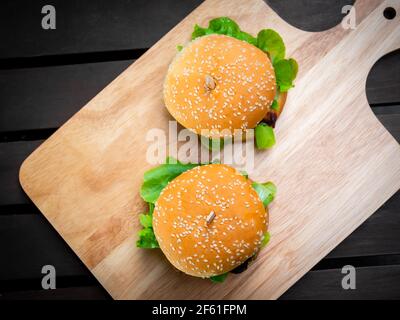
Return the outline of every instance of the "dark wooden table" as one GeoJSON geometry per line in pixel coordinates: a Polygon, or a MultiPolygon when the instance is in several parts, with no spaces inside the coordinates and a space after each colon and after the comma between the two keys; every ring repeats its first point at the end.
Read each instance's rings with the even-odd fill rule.
{"type": "MultiPolygon", "coordinates": [[[[199,4],[200,0],[174,0],[152,1],[147,0],[91,1],[66,0],[38,1],[3,0],[0,5],[0,222],[0,298],[11,299],[85,299],[89,298],[106,299],[110,297],[25,195],[18,182],[18,172],[21,162],[44,140],[121,72],[199,4]],[[57,290],[41,290],[41,268],[45,265],[54,265],[57,272],[57,290]],[[56,30],[42,30],[41,25],[41,7],[51,3],[56,9],[56,30]]],[[[287,292],[281,299],[400,299],[400,194],[399,192],[287,292]],[[356,266],[357,290],[343,290],[341,286],[341,268],[345,265],[356,266]]],[[[396,51],[382,58],[371,70],[366,89],[369,102],[375,114],[396,139],[400,142],[400,52],[396,51]]],[[[323,30],[338,24],[342,18],[341,8],[353,1],[339,0],[335,1],[307,0],[296,1],[270,0],[269,4],[286,20],[297,27],[311,31],[323,30]]]]}

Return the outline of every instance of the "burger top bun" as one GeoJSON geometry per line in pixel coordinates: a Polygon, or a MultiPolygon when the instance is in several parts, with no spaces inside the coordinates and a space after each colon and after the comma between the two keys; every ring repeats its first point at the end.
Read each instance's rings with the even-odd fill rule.
{"type": "Polygon", "coordinates": [[[215,138],[219,137],[230,136],[234,133],[234,128],[243,130],[255,127],[264,117],[270,108],[276,94],[276,85],[274,69],[267,54],[249,43],[223,35],[212,34],[200,37],[192,41],[179,53],[170,65],[164,84],[164,98],[165,104],[170,113],[181,125],[201,135],[215,138]]]}
{"type": "Polygon", "coordinates": [[[153,216],[153,228],[160,247],[167,258],[176,268],[187,274],[198,277],[209,277],[225,273],[237,267],[258,252],[262,240],[268,226],[268,213],[249,180],[233,168],[222,164],[210,164],[196,167],[183,173],[168,184],[163,190],[155,205],[153,216]]]}

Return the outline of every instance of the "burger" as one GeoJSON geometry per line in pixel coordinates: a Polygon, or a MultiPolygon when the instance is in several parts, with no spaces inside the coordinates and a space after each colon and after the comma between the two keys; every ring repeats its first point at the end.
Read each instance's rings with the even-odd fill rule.
{"type": "Polygon", "coordinates": [[[177,270],[194,277],[209,278],[216,282],[222,282],[230,272],[237,273],[246,269],[250,262],[254,260],[260,250],[269,241],[268,224],[268,205],[274,198],[276,191],[275,186],[270,182],[262,184],[251,181],[246,175],[225,164],[183,164],[178,161],[169,159],[167,163],[146,172],[141,190],[141,195],[149,204],[149,213],[140,215],[140,221],[143,227],[139,232],[139,239],[136,246],[143,248],[160,248],[168,260],[177,270]]]}
{"type": "Polygon", "coordinates": [[[294,86],[294,81],[299,67],[294,59],[285,59],[285,45],[279,34],[273,30],[267,29],[261,30],[256,37],[241,30],[236,22],[226,17],[210,20],[208,28],[203,28],[196,25],[192,34],[192,40],[184,46],[178,46],[179,51],[169,66],[165,79],[163,93],[165,105],[172,116],[183,126],[202,136],[212,139],[220,139],[234,136],[235,130],[244,133],[249,129],[255,129],[256,146],[261,149],[269,148],[276,142],[273,129],[286,101],[287,91],[294,86]]]}

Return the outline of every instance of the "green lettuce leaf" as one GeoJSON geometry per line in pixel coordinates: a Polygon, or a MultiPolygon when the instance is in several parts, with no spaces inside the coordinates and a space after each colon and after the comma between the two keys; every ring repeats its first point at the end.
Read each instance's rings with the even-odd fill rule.
{"type": "Polygon", "coordinates": [[[268,231],[264,234],[263,239],[261,243],[261,248],[265,247],[269,242],[270,240],[270,234],[268,231]]]}
{"type": "Polygon", "coordinates": [[[217,18],[210,20],[209,24],[208,29],[213,31],[215,33],[227,35],[232,36],[237,35],[240,31],[240,29],[237,23],[231,19],[227,17],[219,17],[221,18],[217,18]]]}
{"type": "Polygon", "coordinates": [[[203,28],[196,24],[194,27],[194,30],[192,34],[192,40],[193,40],[199,37],[206,35],[206,32],[207,28],[203,28]]]}
{"type": "Polygon", "coordinates": [[[294,83],[293,82],[297,75],[298,71],[298,66],[297,62],[293,59],[283,59],[278,61],[278,62],[274,64],[275,73],[277,85],[279,89],[280,92],[286,92],[293,87],[294,87],[294,83]]]}
{"type": "Polygon", "coordinates": [[[260,123],[256,126],[255,131],[255,137],[256,147],[259,149],[264,149],[271,148],[275,143],[275,137],[274,133],[273,128],[264,123],[260,123]]]}
{"type": "Polygon", "coordinates": [[[142,248],[148,249],[159,248],[159,245],[155,236],[154,232],[152,228],[145,228],[141,230],[138,232],[139,238],[136,243],[137,247],[142,248]]]}
{"type": "Polygon", "coordinates": [[[143,227],[146,228],[151,228],[152,226],[152,215],[150,214],[140,214],[139,217],[140,222],[143,227]]]}
{"type": "Polygon", "coordinates": [[[193,31],[192,36],[192,40],[202,36],[212,34],[221,34],[229,36],[244,41],[256,46],[257,44],[257,39],[248,33],[241,31],[237,23],[231,19],[227,17],[216,18],[211,20],[207,28],[203,28],[196,24],[193,31]]]}
{"type": "Polygon", "coordinates": [[[279,105],[277,100],[274,100],[271,106],[271,109],[274,110],[278,110],[279,109],[279,105]]]}
{"type": "Polygon", "coordinates": [[[257,38],[256,38],[249,34],[243,31],[241,31],[234,37],[236,38],[243,41],[247,42],[255,46],[257,46],[257,38]]]}
{"type": "Polygon", "coordinates": [[[170,156],[168,156],[165,161],[165,164],[176,164],[180,162],[175,158],[170,156]]]}
{"type": "Polygon", "coordinates": [[[153,204],[155,203],[148,203],[149,207],[149,214],[152,215],[154,210],[155,205],[153,204]]]}
{"type": "Polygon", "coordinates": [[[236,22],[227,17],[219,17],[221,18],[216,18],[209,21],[208,28],[202,28],[196,24],[194,28],[192,35],[192,39],[195,39],[201,36],[212,34],[222,34],[227,35],[233,37],[237,35],[240,31],[240,29],[236,22]]]}
{"type": "Polygon", "coordinates": [[[269,205],[274,199],[276,194],[277,189],[275,185],[271,182],[263,183],[252,182],[252,186],[256,191],[257,192],[259,197],[263,203],[265,207],[269,205]]]}
{"type": "Polygon", "coordinates": [[[228,271],[227,273],[226,273],[219,275],[210,277],[210,280],[215,283],[221,283],[225,281],[229,273],[228,271]]]}
{"type": "Polygon", "coordinates": [[[148,249],[159,248],[159,245],[156,239],[152,226],[152,216],[154,209],[154,205],[153,203],[149,203],[149,213],[147,214],[140,214],[139,216],[139,220],[143,228],[138,232],[138,236],[139,238],[136,243],[137,247],[142,248],[148,249]]]}
{"type": "Polygon", "coordinates": [[[167,185],[171,181],[184,172],[198,166],[198,164],[184,164],[178,161],[173,161],[172,158],[168,158],[166,163],[145,172],[144,177],[144,181],[141,187],[140,192],[141,197],[147,202],[151,203],[155,203],[159,196],[161,192],[167,185]]]}
{"type": "Polygon", "coordinates": [[[277,62],[282,59],[284,59],[286,50],[283,40],[279,34],[275,31],[271,29],[264,29],[259,32],[257,38],[257,47],[266,52],[268,52],[270,57],[273,64],[277,62]]]}

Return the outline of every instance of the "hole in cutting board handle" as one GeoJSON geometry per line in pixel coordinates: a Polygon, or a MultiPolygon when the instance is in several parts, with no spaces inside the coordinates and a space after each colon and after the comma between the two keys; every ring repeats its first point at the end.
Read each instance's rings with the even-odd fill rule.
{"type": "Polygon", "coordinates": [[[396,10],[392,7],[388,7],[384,9],[383,14],[386,19],[391,20],[395,18],[396,16],[396,10]]]}

